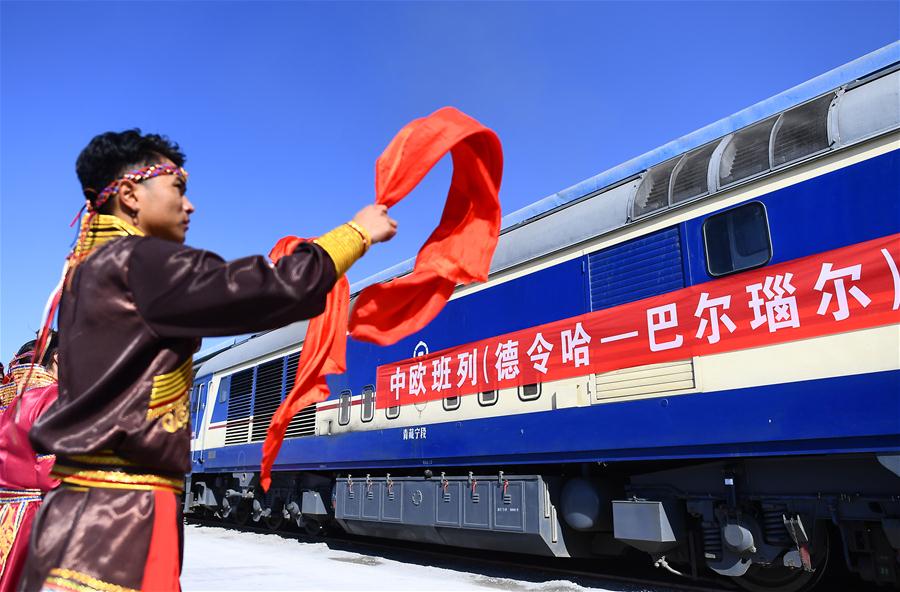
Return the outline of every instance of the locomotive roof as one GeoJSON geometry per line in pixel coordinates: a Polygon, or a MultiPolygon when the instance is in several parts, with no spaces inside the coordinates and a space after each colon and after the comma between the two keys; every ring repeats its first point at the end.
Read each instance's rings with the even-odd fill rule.
{"type": "MultiPolygon", "coordinates": [[[[669,176],[675,159],[705,145],[712,151],[711,143],[798,106],[820,97],[827,105],[831,98],[826,93],[888,69],[900,62],[900,40],[657,148],[507,215],[503,219],[500,239],[491,266],[492,273],[619,228],[632,220],[634,197],[642,182],[656,170],[669,176]]],[[[305,321],[205,350],[199,354],[197,376],[210,374],[302,342],[308,325],[305,321]]],[[[850,112],[843,141],[863,138],[875,123],[892,129],[900,125],[900,72],[895,71],[875,85],[867,98],[880,109],[865,108],[862,116],[850,112]]],[[[411,258],[351,285],[351,294],[355,295],[367,286],[412,272],[414,262],[411,258]]],[[[859,102],[851,106],[860,111],[859,102]]]]}

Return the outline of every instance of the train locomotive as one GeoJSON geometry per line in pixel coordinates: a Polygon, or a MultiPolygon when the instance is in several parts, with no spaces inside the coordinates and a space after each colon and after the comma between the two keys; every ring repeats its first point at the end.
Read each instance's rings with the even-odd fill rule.
{"type": "MultiPolygon", "coordinates": [[[[900,579],[900,97],[900,41],[506,216],[488,282],[457,288],[447,306],[428,327],[390,347],[348,341],[346,374],[329,377],[330,399],[302,411],[292,420],[267,493],[257,486],[261,448],[271,416],[293,384],[306,325],[299,323],[247,338],[196,359],[191,395],[192,471],[187,477],[184,512],[279,528],[291,522],[315,534],[328,527],[362,535],[561,557],[604,557],[643,553],[658,566],[682,574],[716,573],[744,589],[796,592],[813,588],[832,565],[843,564],[862,580],[897,586],[900,579]]],[[[410,272],[411,260],[354,285],[351,291],[410,272]]]]}

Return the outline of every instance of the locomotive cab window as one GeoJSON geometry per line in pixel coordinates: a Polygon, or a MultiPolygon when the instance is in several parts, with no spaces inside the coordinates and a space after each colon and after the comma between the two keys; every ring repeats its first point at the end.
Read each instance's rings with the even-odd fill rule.
{"type": "Polygon", "coordinates": [[[718,277],[762,266],[769,262],[772,256],[772,248],[765,206],[759,202],[752,202],[709,217],[703,224],[703,232],[706,251],[707,270],[710,276],[718,277]]]}
{"type": "Polygon", "coordinates": [[[522,385],[518,387],[518,395],[520,400],[525,401],[537,400],[541,394],[541,383],[535,383],[531,384],[522,385]]]}
{"type": "Polygon", "coordinates": [[[349,424],[350,420],[351,400],[351,391],[347,390],[340,393],[339,413],[338,422],[341,426],[349,424]]]}
{"type": "Polygon", "coordinates": [[[362,395],[362,407],[361,418],[363,422],[369,422],[374,418],[375,406],[375,393],[373,385],[368,385],[363,388],[362,395]]]}

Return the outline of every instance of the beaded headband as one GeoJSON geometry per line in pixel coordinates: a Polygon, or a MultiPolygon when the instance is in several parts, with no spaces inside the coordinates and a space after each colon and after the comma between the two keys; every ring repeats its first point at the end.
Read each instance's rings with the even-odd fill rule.
{"type": "MultiPolygon", "coordinates": [[[[90,210],[97,211],[106,203],[110,197],[118,193],[119,188],[122,182],[128,180],[137,183],[162,175],[176,175],[186,182],[188,174],[184,168],[171,164],[156,164],[134,170],[125,174],[105,187],[97,196],[93,203],[88,206],[90,210]]],[[[89,188],[84,191],[96,193],[95,190],[89,188]]]]}

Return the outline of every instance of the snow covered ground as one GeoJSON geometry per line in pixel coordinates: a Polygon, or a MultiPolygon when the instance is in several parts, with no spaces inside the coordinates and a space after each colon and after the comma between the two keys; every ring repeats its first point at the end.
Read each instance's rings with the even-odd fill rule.
{"type": "MultiPolygon", "coordinates": [[[[313,543],[271,535],[241,532],[220,528],[189,525],[185,529],[185,561],[181,580],[184,592],[211,591],[381,590],[394,592],[416,590],[439,591],[487,590],[515,592],[638,592],[641,588],[611,583],[600,587],[586,587],[568,580],[521,581],[512,573],[498,575],[495,570],[486,570],[459,560],[457,569],[424,565],[421,557],[413,558],[408,562],[387,558],[367,549],[362,554],[332,547],[323,542],[313,543]]],[[[403,554],[387,553],[401,559],[403,554]]]]}

